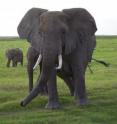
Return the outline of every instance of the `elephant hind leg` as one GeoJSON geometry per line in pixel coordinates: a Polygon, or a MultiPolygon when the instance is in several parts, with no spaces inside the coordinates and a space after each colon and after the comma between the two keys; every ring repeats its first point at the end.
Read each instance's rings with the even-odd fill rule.
{"type": "Polygon", "coordinates": [[[33,67],[34,63],[32,61],[32,63],[28,61],[27,68],[28,77],[29,81],[29,92],[31,92],[33,88],[33,67]]]}
{"type": "Polygon", "coordinates": [[[67,72],[62,71],[58,73],[57,73],[60,78],[64,80],[64,81],[68,87],[70,91],[71,96],[75,95],[74,94],[74,85],[72,77],[69,76],[65,73],[67,72]]]}
{"type": "Polygon", "coordinates": [[[68,87],[70,91],[70,95],[73,96],[74,96],[74,90],[73,79],[69,77],[68,78],[64,77],[63,79],[68,87]]]}
{"type": "Polygon", "coordinates": [[[16,62],[15,66],[17,67],[17,63],[19,62],[16,62]]]}
{"type": "Polygon", "coordinates": [[[13,58],[12,63],[12,67],[16,67],[17,65],[17,63],[13,58]]]}
{"type": "Polygon", "coordinates": [[[87,100],[86,92],[85,81],[85,72],[83,72],[83,69],[79,67],[79,68],[76,67],[73,72],[74,72],[73,77],[74,81],[75,85],[74,83],[75,89],[74,93],[76,104],[81,105],[86,105],[88,103],[87,100]]]}

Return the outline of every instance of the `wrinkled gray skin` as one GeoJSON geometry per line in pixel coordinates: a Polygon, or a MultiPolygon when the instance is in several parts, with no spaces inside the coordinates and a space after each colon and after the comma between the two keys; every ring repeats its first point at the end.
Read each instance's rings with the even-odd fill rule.
{"type": "MultiPolygon", "coordinates": [[[[86,68],[88,64],[91,60],[93,51],[96,43],[91,40],[95,37],[95,33],[97,29],[96,26],[94,18],[91,15],[87,10],[80,8],[70,9],[66,9],[62,11],[48,11],[43,9],[33,8],[32,9],[28,11],[21,21],[18,27],[18,31],[20,38],[27,39],[31,44],[31,46],[42,54],[42,70],[40,76],[39,81],[37,84],[30,93],[21,103],[22,106],[25,106],[34,98],[40,93],[42,88],[47,84],[48,84],[48,89],[49,99],[46,108],[59,108],[60,106],[58,99],[58,96],[56,84],[56,70],[55,68],[57,64],[58,60],[58,55],[62,53],[63,62],[67,63],[72,73],[71,77],[72,77],[74,84],[75,89],[74,91],[74,95],[76,103],[77,104],[83,105],[87,104],[87,100],[85,84],[85,74],[86,68]]],[[[64,68],[64,64],[61,69],[60,71],[64,68]]]]}
{"type": "Polygon", "coordinates": [[[10,49],[6,50],[6,54],[5,52],[6,56],[7,60],[8,58],[7,65],[5,66],[10,67],[11,60],[12,62],[12,66],[15,67],[16,67],[18,62],[21,63],[22,67],[23,65],[23,52],[18,48],[12,48],[14,49],[10,49]]]}
{"type": "MultiPolygon", "coordinates": [[[[29,83],[29,92],[31,92],[33,88],[33,68],[38,58],[39,52],[36,50],[35,50],[32,46],[28,48],[27,55],[27,59],[28,65],[27,63],[27,68],[29,83]]],[[[64,67],[61,71],[59,70],[57,71],[57,75],[64,80],[68,87],[70,91],[71,96],[73,96],[74,92],[74,88],[73,83],[71,79],[71,71],[68,66],[67,63],[63,63],[64,67]]],[[[47,86],[46,84],[43,90],[42,88],[42,93],[46,94],[48,93],[47,86]]],[[[42,67],[40,63],[40,73],[41,71],[41,67],[42,67]]],[[[39,81],[39,77],[38,76],[37,82],[39,81]]]]}

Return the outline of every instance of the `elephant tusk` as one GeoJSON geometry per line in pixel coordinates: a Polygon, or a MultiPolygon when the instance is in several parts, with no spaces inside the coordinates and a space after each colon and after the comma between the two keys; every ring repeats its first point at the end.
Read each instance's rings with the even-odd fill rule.
{"type": "Polygon", "coordinates": [[[59,63],[58,67],[56,67],[57,70],[62,68],[62,57],[61,53],[58,57],[59,63]]]}
{"type": "Polygon", "coordinates": [[[40,54],[35,65],[34,64],[33,70],[36,68],[41,61],[42,57],[42,55],[40,54]]]}

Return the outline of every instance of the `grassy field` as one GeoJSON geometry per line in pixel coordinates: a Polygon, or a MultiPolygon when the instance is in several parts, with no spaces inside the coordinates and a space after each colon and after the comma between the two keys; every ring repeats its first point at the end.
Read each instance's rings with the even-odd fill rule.
{"type": "MultiPolygon", "coordinates": [[[[106,61],[111,64],[110,67],[107,68],[102,65],[95,63],[97,62],[92,62],[91,67],[95,74],[90,73],[89,69],[87,69],[86,76],[86,80],[87,92],[90,103],[88,106],[80,107],[75,105],[74,98],[69,95],[69,91],[68,89],[62,80],[58,78],[58,87],[59,97],[62,108],[58,110],[48,110],[43,108],[47,102],[47,96],[39,96],[34,100],[26,107],[22,108],[19,104],[22,98],[26,96],[28,92],[28,83],[26,69],[26,53],[29,43],[18,40],[14,41],[5,40],[0,42],[0,124],[117,124],[117,37],[98,37],[97,40],[97,46],[94,54],[94,58],[100,59],[106,61]],[[5,49],[14,47],[18,47],[22,49],[24,53],[24,65],[22,68],[19,64],[17,68],[7,68],[6,66],[5,49]]],[[[35,71],[35,79],[36,79],[38,71],[35,71]]]]}

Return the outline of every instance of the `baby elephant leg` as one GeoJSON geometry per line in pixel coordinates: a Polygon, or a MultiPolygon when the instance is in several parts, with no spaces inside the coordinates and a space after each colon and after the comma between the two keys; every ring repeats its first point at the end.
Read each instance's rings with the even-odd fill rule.
{"type": "Polygon", "coordinates": [[[11,60],[9,58],[6,65],[8,67],[10,67],[10,64],[11,60]]]}

